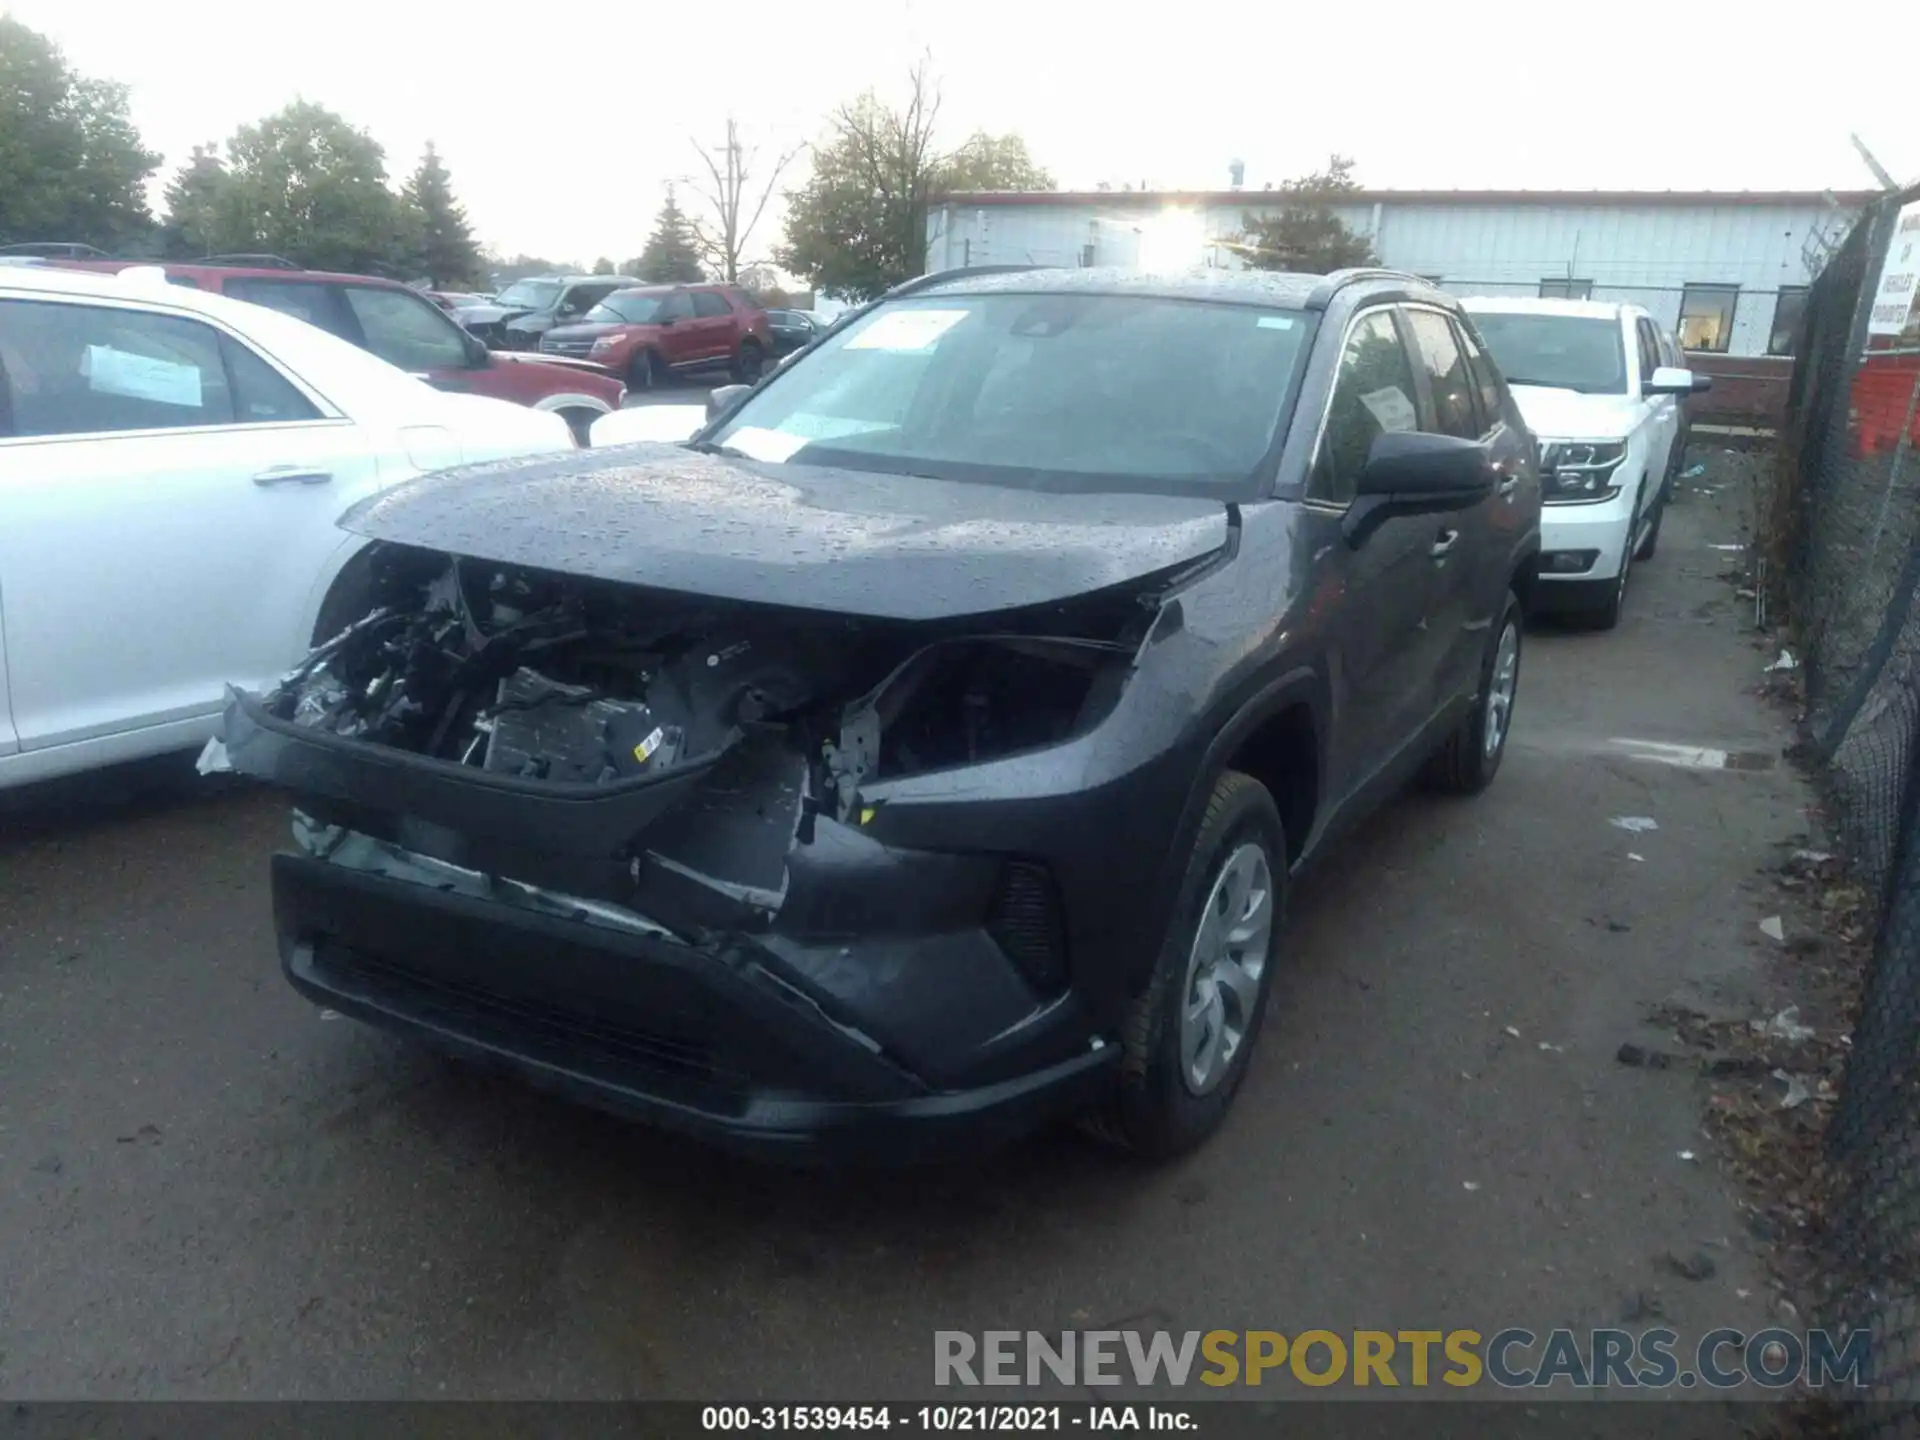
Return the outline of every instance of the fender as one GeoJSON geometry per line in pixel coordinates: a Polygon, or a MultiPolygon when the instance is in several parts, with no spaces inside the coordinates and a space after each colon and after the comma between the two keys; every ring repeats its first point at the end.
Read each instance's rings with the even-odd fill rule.
{"type": "MultiPolygon", "coordinates": [[[[1298,664],[1257,686],[1214,731],[1197,761],[1161,872],[1167,878],[1151,909],[1154,934],[1164,930],[1185,869],[1184,858],[1197,835],[1215,780],[1235,751],[1266,721],[1295,704],[1305,702],[1312,716],[1316,737],[1326,736],[1331,700],[1327,676],[1314,664],[1298,664]]],[[[1322,742],[1317,747],[1318,795],[1314,828],[1307,836],[1288,838],[1298,844],[1304,857],[1327,812],[1327,748],[1322,742]]],[[[1158,951],[1157,943],[1145,956],[1149,969],[1158,951]]],[[[1130,978],[1136,989],[1146,977],[1138,973],[1130,978]]]]}

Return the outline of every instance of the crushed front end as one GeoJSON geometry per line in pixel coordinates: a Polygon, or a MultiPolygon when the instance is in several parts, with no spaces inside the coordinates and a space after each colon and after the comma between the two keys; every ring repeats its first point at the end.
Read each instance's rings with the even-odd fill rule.
{"type": "Polygon", "coordinates": [[[1179,768],[1116,764],[1101,737],[1163,615],[1146,585],[969,621],[909,622],[749,605],[381,544],[365,613],[262,697],[232,693],[222,742],[226,764],[293,793],[296,849],[273,859],[280,955],[290,981],[312,999],[605,1106],[742,1147],[788,1153],[846,1148],[896,1155],[1006,1138],[1088,1102],[1113,1080],[1117,970],[1134,966],[1156,813],[1175,803],[1179,768]]]}

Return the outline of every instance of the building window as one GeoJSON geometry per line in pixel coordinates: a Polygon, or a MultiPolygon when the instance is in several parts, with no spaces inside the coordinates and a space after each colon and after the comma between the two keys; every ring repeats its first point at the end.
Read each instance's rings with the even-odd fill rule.
{"type": "Polygon", "coordinates": [[[1767,353],[1771,355],[1785,356],[1792,354],[1807,302],[1808,286],[1781,286],[1778,293],[1767,353]]]}
{"type": "Polygon", "coordinates": [[[1590,300],[1593,282],[1589,279],[1549,278],[1540,280],[1538,291],[1539,298],[1590,300]]]}
{"type": "Polygon", "coordinates": [[[1678,338],[1683,350],[1722,353],[1729,349],[1738,292],[1738,286],[1690,284],[1683,287],[1678,338]]]}

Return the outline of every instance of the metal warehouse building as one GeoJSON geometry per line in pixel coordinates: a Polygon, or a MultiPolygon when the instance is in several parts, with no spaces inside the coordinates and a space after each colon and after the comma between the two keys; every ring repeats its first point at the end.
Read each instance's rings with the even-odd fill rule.
{"type": "MultiPolygon", "coordinates": [[[[1645,306],[1692,351],[1708,356],[1757,357],[1786,355],[1808,284],[1870,197],[1864,193],[1792,192],[1377,191],[1356,191],[1335,211],[1351,231],[1369,238],[1382,264],[1427,277],[1453,293],[1590,297],[1645,306]]],[[[928,269],[987,263],[1144,266],[1242,265],[1234,246],[1247,214],[1278,212],[1281,196],[1271,191],[1189,192],[1101,191],[957,194],[935,202],[928,221],[928,269]]],[[[1732,365],[1713,367],[1730,376],[1781,369],[1732,365]]]]}

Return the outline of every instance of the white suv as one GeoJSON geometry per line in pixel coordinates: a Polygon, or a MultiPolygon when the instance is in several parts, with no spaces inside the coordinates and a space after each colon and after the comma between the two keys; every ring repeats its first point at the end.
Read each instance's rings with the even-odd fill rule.
{"type": "Polygon", "coordinates": [[[226,683],[267,686],[314,643],[320,597],[363,543],[334,526],[349,505],[423,471],[470,461],[573,450],[574,440],[563,418],[492,399],[440,392],[343,340],[273,310],[169,284],[153,269],[102,275],[42,267],[0,268],[0,787],[198,745],[217,731],[226,683]]]}
{"type": "Polygon", "coordinates": [[[1618,623],[1632,562],[1654,556],[1663,512],[1684,453],[1683,396],[1709,388],[1709,380],[1665,362],[1677,352],[1647,312],[1633,305],[1591,301],[1488,297],[1461,300],[1506,378],[1525,421],[1539,443],[1544,505],[1538,606],[1579,611],[1605,629],[1618,623]]]}

